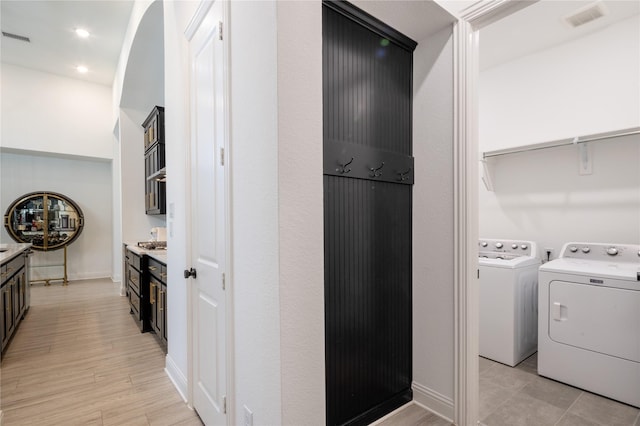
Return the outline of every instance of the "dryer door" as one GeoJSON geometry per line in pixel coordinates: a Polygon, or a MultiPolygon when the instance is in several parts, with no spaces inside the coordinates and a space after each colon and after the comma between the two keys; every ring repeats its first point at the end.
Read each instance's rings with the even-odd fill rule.
{"type": "Polygon", "coordinates": [[[621,289],[553,280],[550,284],[549,303],[549,337],[556,342],[640,363],[640,291],[621,289]]]}

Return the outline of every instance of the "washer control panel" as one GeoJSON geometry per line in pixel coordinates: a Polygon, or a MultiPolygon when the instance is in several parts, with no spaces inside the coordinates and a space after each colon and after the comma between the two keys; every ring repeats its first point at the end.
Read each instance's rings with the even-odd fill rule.
{"type": "Polygon", "coordinates": [[[530,241],[510,240],[480,239],[478,244],[480,253],[503,253],[511,255],[510,257],[525,256],[530,256],[537,257],[536,243],[530,241]]]}
{"type": "Polygon", "coordinates": [[[640,263],[640,245],[626,244],[592,243],[583,243],[575,242],[565,244],[560,255],[561,258],[570,258],[585,259],[605,261],[640,263]]]}

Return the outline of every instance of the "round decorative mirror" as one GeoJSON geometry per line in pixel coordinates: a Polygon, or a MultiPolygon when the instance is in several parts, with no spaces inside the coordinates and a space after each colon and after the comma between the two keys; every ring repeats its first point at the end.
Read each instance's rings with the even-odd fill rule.
{"type": "Polygon", "coordinates": [[[69,198],[61,194],[53,192],[33,192],[20,197],[11,204],[4,215],[4,224],[11,238],[20,243],[31,243],[34,250],[47,251],[60,249],[77,239],[84,227],[84,216],[79,206],[69,198]]]}

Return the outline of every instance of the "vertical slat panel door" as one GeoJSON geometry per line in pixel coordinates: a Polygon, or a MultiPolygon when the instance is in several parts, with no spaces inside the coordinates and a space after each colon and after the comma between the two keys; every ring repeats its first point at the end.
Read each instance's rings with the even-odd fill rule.
{"type": "Polygon", "coordinates": [[[413,159],[412,154],[412,65],[415,42],[348,3],[324,1],[323,6],[323,109],[325,292],[326,388],[327,425],[367,424],[411,400],[412,358],[412,311],[411,296],[413,159]]]}

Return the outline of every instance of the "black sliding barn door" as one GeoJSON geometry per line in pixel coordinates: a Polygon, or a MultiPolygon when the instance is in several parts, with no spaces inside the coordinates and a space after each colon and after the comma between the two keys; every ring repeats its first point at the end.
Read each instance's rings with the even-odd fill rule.
{"type": "Polygon", "coordinates": [[[386,414],[411,399],[412,359],[412,303],[411,299],[412,235],[412,187],[414,173],[412,151],[412,53],[417,43],[347,3],[324,1],[323,7],[324,202],[326,387],[327,425],[366,424],[386,414]]]}

